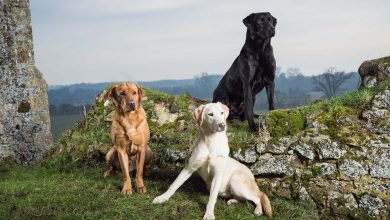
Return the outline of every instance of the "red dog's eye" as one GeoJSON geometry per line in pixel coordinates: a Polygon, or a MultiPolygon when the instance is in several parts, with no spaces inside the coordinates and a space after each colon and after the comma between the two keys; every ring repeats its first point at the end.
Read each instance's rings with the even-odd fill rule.
{"type": "Polygon", "coordinates": [[[120,95],[123,96],[126,94],[124,92],[120,92],[120,95]]]}
{"type": "Polygon", "coordinates": [[[136,95],[138,93],[134,92],[133,91],[133,95],[136,95]]]}

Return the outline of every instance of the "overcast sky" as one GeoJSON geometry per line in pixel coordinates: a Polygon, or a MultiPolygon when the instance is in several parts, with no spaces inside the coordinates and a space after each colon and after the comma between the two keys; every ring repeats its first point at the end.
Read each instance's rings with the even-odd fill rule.
{"type": "Polygon", "coordinates": [[[284,1],[248,0],[144,0],[31,0],[32,22],[36,63],[50,85],[87,82],[130,81],[146,81],[162,79],[178,79],[191,78],[203,72],[224,74],[238,54],[244,42],[246,29],[241,20],[251,13],[268,11],[277,18],[276,35],[272,41],[277,64],[283,71],[290,67],[299,67],[303,74],[308,75],[319,74],[331,66],[343,71],[355,71],[364,60],[390,55],[390,0],[359,1],[355,0],[288,0],[284,1]]]}

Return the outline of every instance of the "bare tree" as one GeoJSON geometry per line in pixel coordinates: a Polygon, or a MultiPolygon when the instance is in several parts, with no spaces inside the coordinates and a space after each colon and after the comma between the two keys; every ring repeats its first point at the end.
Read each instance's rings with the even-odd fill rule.
{"type": "Polygon", "coordinates": [[[291,77],[292,76],[296,76],[302,74],[300,68],[296,67],[291,67],[287,68],[286,72],[287,76],[291,77]]]}
{"type": "Polygon", "coordinates": [[[341,86],[346,80],[350,79],[353,75],[352,73],[338,72],[335,71],[335,67],[331,67],[326,70],[326,72],[320,75],[312,77],[312,81],[314,85],[316,90],[324,92],[325,96],[329,99],[333,97],[342,91],[341,86]]]}

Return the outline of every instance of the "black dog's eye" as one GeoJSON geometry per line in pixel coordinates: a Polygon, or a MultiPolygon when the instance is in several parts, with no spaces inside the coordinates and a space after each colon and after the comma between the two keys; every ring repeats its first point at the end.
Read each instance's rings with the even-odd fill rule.
{"type": "Polygon", "coordinates": [[[271,21],[271,18],[268,17],[267,21],[271,21]]]}
{"type": "Polygon", "coordinates": [[[208,113],[209,116],[213,116],[213,113],[208,113]]]}
{"type": "Polygon", "coordinates": [[[261,20],[261,22],[265,22],[265,18],[263,17],[259,20],[261,20]]]}

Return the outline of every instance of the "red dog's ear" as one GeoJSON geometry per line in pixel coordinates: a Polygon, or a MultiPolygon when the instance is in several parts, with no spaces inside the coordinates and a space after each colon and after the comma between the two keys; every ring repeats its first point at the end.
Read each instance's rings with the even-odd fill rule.
{"type": "Polygon", "coordinates": [[[142,88],[138,86],[137,85],[138,89],[138,92],[139,100],[138,100],[139,102],[140,104],[144,95],[144,92],[142,88]]]}
{"type": "Polygon", "coordinates": [[[104,95],[103,99],[106,100],[110,97],[115,97],[115,95],[116,85],[115,85],[111,87],[106,91],[106,93],[104,95]]]}
{"type": "Polygon", "coordinates": [[[204,105],[200,105],[199,107],[194,110],[193,114],[193,118],[194,122],[198,124],[200,126],[202,125],[203,121],[203,115],[204,105]]]}

